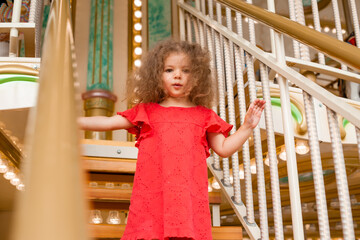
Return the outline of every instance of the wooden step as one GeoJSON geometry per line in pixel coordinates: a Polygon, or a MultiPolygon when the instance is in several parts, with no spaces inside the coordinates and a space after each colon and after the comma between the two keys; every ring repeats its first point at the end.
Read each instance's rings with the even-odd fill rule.
{"type": "MultiPolygon", "coordinates": [[[[131,197],[132,189],[103,188],[88,188],[87,191],[87,195],[90,200],[99,202],[100,201],[114,201],[125,202],[129,202],[131,197]]],[[[221,202],[221,193],[219,192],[209,192],[209,203],[212,204],[220,204],[221,202]]]]}
{"type": "MultiPolygon", "coordinates": [[[[100,224],[96,225],[94,224],[90,224],[90,230],[92,239],[93,238],[100,239],[109,238],[121,238],[123,234],[125,229],[125,225],[118,225],[100,224]]],[[[228,226],[224,227],[212,227],[212,230],[213,240],[241,240],[242,238],[242,228],[238,226],[228,226]]]]}

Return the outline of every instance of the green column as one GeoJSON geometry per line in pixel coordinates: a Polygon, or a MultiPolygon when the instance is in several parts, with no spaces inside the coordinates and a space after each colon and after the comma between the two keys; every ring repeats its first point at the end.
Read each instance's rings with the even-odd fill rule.
{"type": "MultiPolygon", "coordinates": [[[[114,111],[114,104],[116,101],[116,96],[111,92],[113,88],[113,53],[113,0],[91,0],[90,28],[89,35],[88,67],[87,70],[87,92],[83,94],[84,104],[85,116],[112,116],[114,111]]],[[[85,131],[85,138],[98,139],[112,139],[112,135],[111,132],[101,132],[85,131]]]]}

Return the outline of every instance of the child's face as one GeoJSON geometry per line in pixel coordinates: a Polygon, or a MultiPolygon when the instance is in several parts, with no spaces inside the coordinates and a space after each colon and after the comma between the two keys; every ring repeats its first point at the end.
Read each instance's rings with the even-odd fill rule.
{"type": "Polygon", "coordinates": [[[162,74],[162,81],[164,88],[165,92],[167,93],[168,97],[178,98],[187,97],[189,94],[191,89],[190,78],[190,62],[189,58],[186,54],[182,53],[172,53],[164,60],[164,70],[162,74]]]}

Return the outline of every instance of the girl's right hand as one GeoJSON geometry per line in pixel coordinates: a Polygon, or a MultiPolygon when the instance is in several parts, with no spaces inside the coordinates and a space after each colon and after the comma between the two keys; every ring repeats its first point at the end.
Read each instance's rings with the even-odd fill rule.
{"type": "Polygon", "coordinates": [[[265,106],[265,100],[257,99],[255,99],[255,101],[251,103],[245,116],[245,117],[243,125],[245,124],[246,125],[250,128],[253,129],[257,126],[261,118],[262,111],[264,110],[265,106]]]}

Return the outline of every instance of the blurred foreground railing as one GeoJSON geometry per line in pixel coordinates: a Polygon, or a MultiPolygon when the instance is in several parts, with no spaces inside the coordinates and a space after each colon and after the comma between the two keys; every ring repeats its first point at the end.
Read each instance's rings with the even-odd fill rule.
{"type": "Polygon", "coordinates": [[[12,239],[63,240],[71,240],[88,239],[87,234],[86,208],[84,192],[84,174],[80,159],[79,134],[76,120],[79,113],[80,98],[76,94],[75,88],[76,84],[76,68],[73,39],[70,18],[69,5],[67,0],[55,0],[52,4],[44,42],[41,69],[39,77],[39,92],[36,108],[32,111],[27,129],[26,144],[26,156],[22,164],[22,169],[26,190],[18,195],[17,200],[15,218],[13,224],[12,239]]]}

